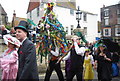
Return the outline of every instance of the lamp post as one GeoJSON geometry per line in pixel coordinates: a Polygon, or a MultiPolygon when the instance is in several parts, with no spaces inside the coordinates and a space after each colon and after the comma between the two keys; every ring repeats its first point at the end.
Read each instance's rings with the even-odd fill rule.
{"type": "Polygon", "coordinates": [[[82,12],[80,10],[78,5],[78,9],[76,13],[76,19],[78,22],[77,28],[81,28],[79,22],[81,19],[82,12]]]}
{"type": "Polygon", "coordinates": [[[76,35],[79,37],[81,37],[82,41],[86,43],[87,43],[87,41],[84,36],[84,29],[82,29],[79,23],[80,23],[82,13],[79,8],[79,5],[76,13],[76,19],[78,23],[77,28],[73,30],[75,36],[76,35]]]}

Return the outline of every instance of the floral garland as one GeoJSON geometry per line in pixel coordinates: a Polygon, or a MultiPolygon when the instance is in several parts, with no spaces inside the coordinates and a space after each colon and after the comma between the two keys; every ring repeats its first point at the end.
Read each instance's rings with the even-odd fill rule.
{"type": "Polygon", "coordinates": [[[62,57],[68,50],[68,48],[65,36],[66,34],[65,30],[64,32],[64,27],[62,25],[58,20],[56,17],[55,13],[53,12],[53,8],[55,5],[55,3],[51,2],[52,3],[47,3],[47,8],[44,10],[46,11],[44,15],[44,17],[41,17],[43,18],[39,21],[38,25],[40,29],[39,41],[39,45],[38,54],[42,55],[41,56],[41,61],[42,63],[42,59],[43,55],[45,57],[47,57],[48,54],[50,54],[49,50],[48,52],[49,48],[55,48],[55,46],[53,44],[54,39],[56,44],[60,49],[60,53],[62,57]]]}

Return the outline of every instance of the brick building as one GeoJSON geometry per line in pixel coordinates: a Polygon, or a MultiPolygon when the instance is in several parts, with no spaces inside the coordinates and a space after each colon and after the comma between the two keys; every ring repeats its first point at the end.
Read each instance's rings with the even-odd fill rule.
{"type": "Polygon", "coordinates": [[[120,43],[120,3],[117,4],[109,6],[103,6],[103,8],[101,8],[101,34],[102,38],[107,38],[119,43],[120,43]]]}

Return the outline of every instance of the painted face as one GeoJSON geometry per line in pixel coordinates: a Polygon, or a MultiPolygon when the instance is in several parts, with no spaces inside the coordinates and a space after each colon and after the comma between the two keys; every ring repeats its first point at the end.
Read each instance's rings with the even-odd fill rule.
{"type": "Polygon", "coordinates": [[[26,32],[21,29],[16,29],[16,38],[20,41],[24,40],[25,37],[27,37],[27,32],[26,32]]]}

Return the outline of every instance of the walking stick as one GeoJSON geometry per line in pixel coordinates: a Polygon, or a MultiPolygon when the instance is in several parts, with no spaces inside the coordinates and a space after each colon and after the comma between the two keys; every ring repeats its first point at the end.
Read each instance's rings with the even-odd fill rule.
{"type": "Polygon", "coordinates": [[[62,56],[58,59],[57,63],[59,63],[67,54],[71,49],[73,45],[73,42],[72,44],[67,52],[62,56]]]}

